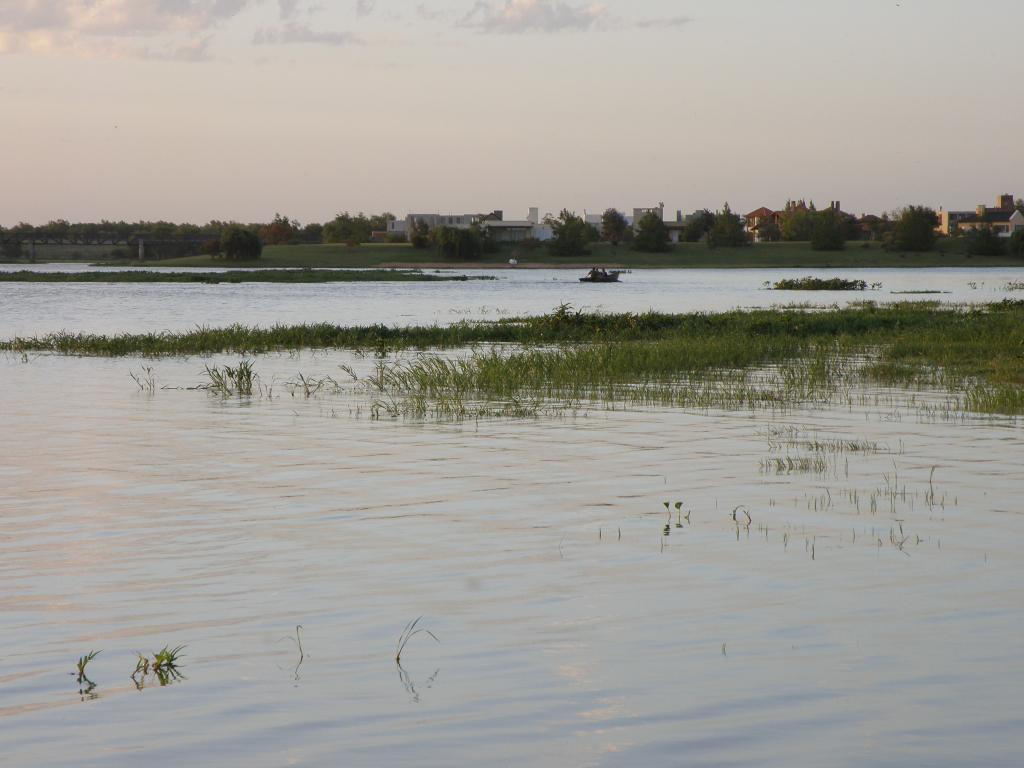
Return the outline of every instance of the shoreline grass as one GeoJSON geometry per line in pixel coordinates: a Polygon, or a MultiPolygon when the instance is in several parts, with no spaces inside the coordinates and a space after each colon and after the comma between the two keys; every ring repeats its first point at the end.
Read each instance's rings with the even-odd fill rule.
{"type": "Polygon", "coordinates": [[[355,271],[342,271],[323,269],[252,269],[233,269],[225,272],[178,272],[145,270],[112,272],[95,271],[85,272],[40,272],[25,270],[14,272],[0,272],[0,282],[65,283],[181,283],[204,284],[277,283],[303,284],[312,283],[359,282],[444,282],[491,279],[484,277],[470,277],[462,275],[433,275],[414,270],[396,270],[386,269],[355,271]]]}
{"type": "MultiPolygon", "coordinates": [[[[372,350],[377,360],[375,373],[358,381],[373,400],[375,416],[456,419],[491,416],[525,417],[594,404],[707,408],[783,409],[796,404],[832,405],[853,403],[854,392],[867,386],[946,391],[951,411],[1024,415],[1024,301],[1006,301],[980,306],[954,306],[925,302],[881,306],[866,301],[846,308],[741,310],[718,314],[584,314],[564,305],[549,315],[450,326],[342,327],[327,324],[254,328],[199,329],[183,333],[127,334],[109,337],[65,333],[0,342],[0,350],[102,356],[174,356],[215,353],[253,354],[308,349],[372,350]],[[410,358],[394,358],[392,351],[425,350],[410,358]],[[443,349],[469,350],[469,355],[444,356],[443,349]]],[[[232,379],[223,391],[245,397],[255,393],[232,379]]],[[[320,389],[311,378],[303,385],[307,395],[320,389]]]]}

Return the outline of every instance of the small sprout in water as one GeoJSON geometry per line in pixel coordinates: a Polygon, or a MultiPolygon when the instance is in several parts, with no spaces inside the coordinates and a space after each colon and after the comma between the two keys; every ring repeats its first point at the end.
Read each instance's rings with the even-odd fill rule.
{"type": "Polygon", "coordinates": [[[421,633],[425,633],[435,640],[438,644],[441,641],[429,630],[422,628],[417,629],[417,626],[423,617],[421,616],[407,624],[400,636],[397,644],[395,661],[400,663],[402,652],[409,641],[415,636],[421,633]]]}
{"type": "Polygon", "coordinates": [[[89,653],[79,658],[76,665],[77,671],[77,682],[80,684],[88,680],[86,669],[88,665],[101,651],[90,651],[89,653]]]}

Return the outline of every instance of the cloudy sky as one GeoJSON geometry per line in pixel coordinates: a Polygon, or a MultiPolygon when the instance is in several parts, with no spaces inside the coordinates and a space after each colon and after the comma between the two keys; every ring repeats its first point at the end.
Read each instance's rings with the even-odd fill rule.
{"type": "Polygon", "coordinates": [[[968,208],[1005,190],[1024,197],[1024,99],[1020,94],[1020,30],[1024,28],[1024,4],[1016,0],[607,0],[601,3],[571,0],[0,0],[0,222],[152,218],[267,220],[278,210],[303,222],[328,219],[339,211],[476,211],[504,208],[509,216],[523,216],[528,206],[596,211],[665,202],[670,211],[731,203],[737,209],[782,205],[789,196],[839,201],[851,212],[882,211],[910,202],[968,208]]]}

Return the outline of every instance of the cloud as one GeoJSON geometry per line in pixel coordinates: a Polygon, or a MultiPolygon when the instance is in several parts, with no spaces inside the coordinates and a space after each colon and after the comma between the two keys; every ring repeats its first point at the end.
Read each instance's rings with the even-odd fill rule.
{"type": "Polygon", "coordinates": [[[460,22],[460,26],[477,29],[488,33],[519,34],[530,32],[555,32],[591,29],[608,18],[606,6],[598,4],[577,5],[559,0],[479,0],[460,22]]]}
{"type": "Polygon", "coordinates": [[[257,45],[302,44],[313,44],[337,47],[353,45],[360,45],[365,42],[356,35],[350,32],[320,31],[312,29],[309,25],[289,22],[276,29],[262,28],[254,34],[253,43],[257,45]]]}
{"type": "Polygon", "coordinates": [[[356,5],[356,15],[359,17],[365,17],[371,15],[375,9],[376,5],[376,0],[357,0],[356,5]]]}
{"type": "Polygon", "coordinates": [[[247,6],[260,0],[3,0],[3,11],[0,15],[0,52],[55,53],[78,56],[119,58],[135,54],[144,58],[187,61],[209,60],[209,38],[192,39],[196,33],[211,29],[236,16],[247,6]],[[134,48],[123,43],[122,38],[167,36],[171,41],[175,35],[189,35],[189,41],[177,47],[168,40],[163,46],[134,48]]]}
{"type": "Polygon", "coordinates": [[[654,18],[641,19],[636,22],[636,27],[643,29],[675,27],[685,26],[693,21],[692,17],[682,16],[674,16],[676,17],[654,18]]]}

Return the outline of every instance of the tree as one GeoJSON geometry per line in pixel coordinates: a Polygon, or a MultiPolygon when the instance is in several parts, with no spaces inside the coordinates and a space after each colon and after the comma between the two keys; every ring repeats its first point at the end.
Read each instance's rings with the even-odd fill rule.
{"type": "Polygon", "coordinates": [[[723,247],[736,247],[749,245],[749,241],[745,232],[743,219],[732,212],[729,204],[725,203],[722,210],[715,214],[714,222],[709,231],[707,237],[708,246],[712,248],[723,247]]]}
{"type": "Polygon", "coordinates": [[[601,235],[603,239],[609,242],[616,247],[625,237],[628,225],[624,215],[614,208],[609,208],[602,215],[602,224],[601,235]]]}
{"type": "Polygon", "coordinates": [[[763,218],[757,227],[757,235],[760,242],[776,242],[780,240],[782,236],[781,229],[775,221],[771,218],[763,218]]]}
{"type": "Polygon", "coordinates": [[[816,209],[813,202],[809,205],[801,200],[796,202],[788,201],[782,216],[781,231],[782,239],[788,241],[808,241],[812,239],[814,229],[816,209]]]}
{"type": "Polygon", "coordinates": [[[1011,255],[1018,257],[1024,257],[1024,229],[1017,229],[1011,236],[1009,240],[1009,248],[1011,255]]]}
{"type": "Polygon", "coordinates": [[[997,256],[1005,254],[1005,242],[989,226],[971,229],[965,236],[967,255],[997,256]]]}
{"type": "Polygon", "coordinates": [[[637,224],[633,245],[634,249],[643,252],[664,252],[670,250],[670,237],[668,229],[659,214],[652,211],[643,216],[637,224]]]}
{"type": "Polygon", "coordinates": [[[259,234],[261,240],[268,245],[278,245],[289,244],[299,241],[299,224],[290,220],[287,216],[282,216],[277,212],[271,223],[260,227],[259,234]]]}
{"type": "Polygon", "coordinates": [[[229,226],[223,232],[221,238],[221,252],[227,260],[254,260],[259,258],[262,252],[262,243],[257,235],[253,232],[240,226],[229,226]]]}
{"type": "Polygon", "coordinates": [[[683,232],[683,239],[687,242],[697,242],[706,236],[714,223],[715,215],[707,209],[703,209],[688,217],[686,226],[683,232]]]}
{"type": "Polygon", "coordinates": [[[367,216],[361,212],[353,217],[349,212],[340,213],[330,222],[324,225],[323,234],[324,242],[331,243],[351,242],[360,243],[370,241],[373,231],[387,231],[389,222],[395,221],[395,216],[387,212],[375,215],[367,216]]]}
{"type": "Polygon", "coordinates": [[[302,228],[300,235],[302,241],[306,243],[319,243],[323,242],[323,225],[316,223],[309,223],[302,228]]]}
{"type": "Polygon", "coordinates": [[[814,223],[811,241],[812,250],[819,251],[836,251],[844,249],[846,240],[845,225],[841,212],[830,208],[814,215],[814,223]]]}
{"type": "Polygon", "coordinates": [[[22,244],[19,240],[13,239],[8,240],[4,239],[0,245],[0,260],[7,261],[20,261],[24,256],[22,244]]]}
{"type": "Polygon", "coordinates": [[[458,260],[475,260],[480,258],[483,252],[483,239],[480,232],[477,228],[464,229],[446,226],[442,226],[434,229],[431,233],[430,237],[441,256],[446,258],[458,260]]]}
{"type": "Polygon", "coordinates": [[[409,234],[409,240],[413,247],[417,249],[425,249],[430,243],[430,228],[424,220],[420,219],[416,219],[409,234]]]}
{"type": "Polygon", "coordinates": [[[589,251],[587,246],[590,241],[590,232],[584,219],[564,208],[557,218],[548,217],[545,222],[551,227],[553,236],[549,243],[549,247],[552,253],[557,256],[570,256],[587,255],[589,251]]]}
{"type": "Polygon", "coordinates": [[[923,206],[915,206],[911,205],[900,211],[892,232],[892,245],[898,250],[913,252],[923,252],[933,250],[936,238],[935,228],[938,220],[933,209],[923,206]]]}

